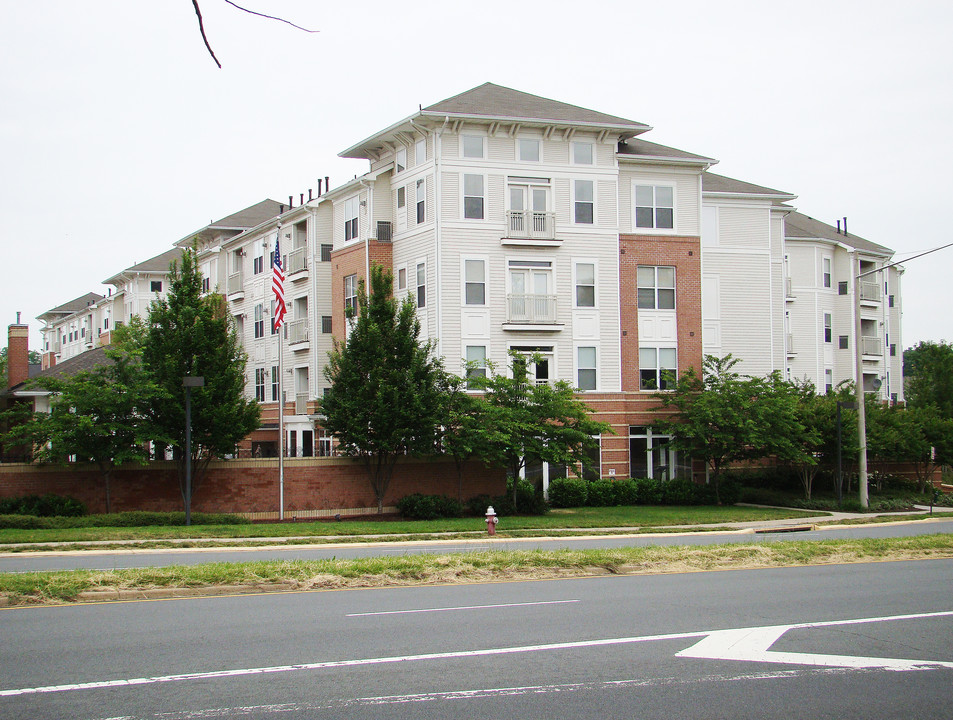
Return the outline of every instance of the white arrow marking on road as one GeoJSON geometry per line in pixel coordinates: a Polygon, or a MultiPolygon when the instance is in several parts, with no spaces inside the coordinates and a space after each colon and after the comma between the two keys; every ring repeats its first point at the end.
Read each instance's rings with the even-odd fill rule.
{"type": "Polygon", "coordinates": [[[713,632],[696,644],[678,653],[678,657],[803,665],[877,669],[900,671],[940,668],[953,668],[953,662],[804,653],[770,651],[770,647],[790,629],[825,627],[896,620],[943,616],[953,614],[948,612],[902,616],[894,616],[862,620],[836,621],[722,630],[713,632]]]}

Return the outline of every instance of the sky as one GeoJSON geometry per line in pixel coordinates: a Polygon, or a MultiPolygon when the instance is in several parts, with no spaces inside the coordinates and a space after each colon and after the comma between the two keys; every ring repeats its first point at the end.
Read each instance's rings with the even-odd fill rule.
{"type": "MultiPolygon", "coordinates": [[[[953,5],[948,0],[756,2],[535,1],[318,3],[311,0],[237,0],[242,7],[286,19],[315,33],[243,12],[222,0],[199,0],[208,39],[223,68],[216,67],[202,40],[191,0],[30,0],[0,0],[0,323],[29,322],[31,348],[40,347],[38,314],[90,292],[107,293],[102,280],[162,252],[205,225],[268,197],[280,202],[317,188],[317,178],[330,177],[332,188],[369,169],[364,161],[338,159],[336,154],[423,107],[489,82],[649,124],[645,139],[720,160],[713,172],[792,193],[799,211],[832,224],[846,215],[851,233],[896,250],[898,261],[953,242],[944,220],[953,200],[953,5]]],[[[953,340],[953,247],[908,262],[902,283],[904,348],[925,340],[953,340]]]]}

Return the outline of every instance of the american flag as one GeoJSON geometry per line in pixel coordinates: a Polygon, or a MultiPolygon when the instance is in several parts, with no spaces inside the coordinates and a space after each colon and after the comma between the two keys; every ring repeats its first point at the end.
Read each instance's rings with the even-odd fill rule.
{"type": "Polygon", "coordinates": [[[275,330],[281,328],[286,311],[286,307],[284,295],[284,275],[282,267],[282,257],[280,251],[279,242],[280,228],[276,239],[272,265],[273,269],[272,288],[274,293],[275,299],[274,326],[275,330]]]}

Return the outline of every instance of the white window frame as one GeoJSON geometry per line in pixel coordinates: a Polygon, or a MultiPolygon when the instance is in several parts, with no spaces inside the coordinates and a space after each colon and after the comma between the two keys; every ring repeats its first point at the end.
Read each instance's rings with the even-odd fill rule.
{"type": "Polygon", "coordinates": [[[823,338],[825,344],[833,344],[832,316],[832,313],[828,312],[823,312],[823,338]]]}
{"type": "MultiPolygon", "coordinates": [[[[547,373],[548,377],[541,382],[537,375],[538,367],[534,363],[532,367],[528,367],[529,372],[529,376],[535,384],[539,385],[544,384],[553,384],[557,379],[555,373],[558,363],[557,345],[545,346],[536,346],[517,344],[513,343],[508,346],[508,350],[513,351],[528,358],[533,355],[538,353],[546,361],[547,373]]],[[[512,368],[510,372],[512,375],[512,368]]]]}
{"type": "Polygon", "coordinates": [[[654,392],[670,390],[674,388],[668,387],[662,387],[663,383],[662,373],[667,370],[671,370],[674,379],[677,380],[678,374],[678,358],[677,347],[669,346],[641,345],[639,348],[639,387],[640,391],[654,392]],[[654,369],[655,387],[645,387],[645,383],[643,377],[643,373],[651,368],[647,363],[643,362],[643,354],[650,351],[654,353],[654,369]],[[662,351],[675,353],[675,358],[674,367],[662,367],[662,351]]]}
{"type": "Polygon", "coordinates": [[[359,196],[356,195],[344,201],[343,206],[343,211],[345,219],[344,224],[345,229],[344,236],[345,242],[359,239],[360,232],[359,213],[359,209],[360,205],[359,196]]]}
{"type": "Polygon", "coordinates": [[[664,467],[670,470],[668,480],[684,476],[680,470],[687,471],[689,478],[691,470],[689,459],[687,466],[679,463],[679,453],[673,449],[663,449],[672,436],[653,431],[652,426],[630,426],[628,435],[629,461],[629,474],[632,475],[632,440],[645,438],[646,442],[646,453],[644,461],[648,478],[661,481],[667,478],[655,478],[655,467],[664,467]],[[653,463],[656,449],[666,454],[666,465],[657,466],[653,463]]]}
{"type": "Polygon", "coordinates": [[[265,402],[265,367],[255,368],[255,373],[254,392],[256,401],[261,402],[265,402]]]}
{"type": "Polygon", "coordinates": [[[406,148],[398,148],[395,153],[395,174],[405,171],[407,167],[407,152],[406,148]]]}
{"type": "Polygon", "coordinates": [[[348,310],[353,308],[353,313],[352,317],[356,319],[356,314],[358,310],[357,295],[358,288],[357,273],[343,277],[344,291],[344,305],[345,317],[348,318],[348,310]]]}
{"type": "Polygon", "coordinates": [[[415,289],[414,296],[417,308],[426,308],[427,296],[427,265],[425,260],[420,260],[416,263],[415,272],[415,289]]]}
{"type": "Polygon", "coordinates": [[[426,222],[426,180],[423,178],[416,180],[415,205],[415,224],[419,225],[426,222]]]}
{"type": "Polygon", "coordinates": [[[585,141],[572,141],[570,148],[570,160],[571,164],[581,166],[595,166],[596,152],[595,145],[593,142],[585,141]],[[587,162],[578,160],[576,152],[577,148],[581,148],[585,146],[589,147],[590,160],[587,162]]]}
{"type": "Polygon", "coordinates": [[[482,135],[477,135],[464,133],[460,135],[460,154],[462,158],[477,159],[486,159],[486,137],[482,135]],[[473,153],[468,154],[467,150],[468,140],[476,141],[477,139],[480,143],[480,155],[472,154],[473,153]]]}
{"type": "Polygon", "coordinates": [[[427,161],[427,139],[426,137],[418,139],[415,143],[415,165],[420,165],[427,161]]]}
{"type": "Polygon", "coordinates": [[[471,378],[477,377],[481,377],[485,378],[487,373],[487,362],[488,353],[486,345],[466,345],[464,348],[464,376],[467,381],[467,390],[478,390],[475,388],[471,388],[469,382],[471,378]],[[480,356],[480,351],[482,351],[482,356],[480,356]]]}
{"type": "Polygon", "coordinates": [[[573,264],[573,307],[579,309],[592,310],[599,308],[598,275],[598,263],[592,259],[574,259],[573,264]],[[592,273],[593,305],[583,305],[579,304],[579,287],[589,287],[589,284],[584,284],[580,282],[579,273],[579,266],[586,265],[592,267],[592,273]]]}
{"type": "Polygon", "coordinates": [[[461,216],[466,220],[484,220],[486,217],[486,186],[487,184],[485,175],[477,173],[463,173],[462,192],[463,190],[462,201],[461,216]],[[479,215],[468,215],[467,199],[479,199],[479,215]],[[479,195],[468,191],[468,178],[480,180],[479,195]]]}
{"type": "Polygon", "coordinates": [[[397,270],[397,288],[400,292],[406,290],[407,286],[407,270],[406,266],[400,266],[397,270]]]}
{"type": "Polygon", "coordinates": [[[542,140],[538,138],[526,137],[516,138],[516,155],[517,161],[522,162],[538,164],[542,162],[543,148],[542,140]],[[530,156],[535,153],[529,152],[528,157],[524,157],[524,142],[527,150],[534,146],[536,149],[535,154],[536,158],[530,156]]]}
{"type": "Polygon", "coordinates": [[[599,349],[597,345],[580,345],[575,346],[575,386],[582,392],[597,392],[599,389],[599,349]],[[583,387],[582,376],[583,372],[592,372],[592,387],[583,387]],[[591,364],[583,364],[583,351],[592,351],[592,360],[591,364]]]}
{"type": "Polygon", "coordinates": [[[399,209],[406,209],[406,186],[402,185],[396,189],[396,207],[399,209]]]}
{"type": "Polygon", "coordinates": [[[572,212],[574,224],[594,226],[596,222],[595,193],[596,189],[594,180],[588,179],[574,179],[572,184],[573,204],[572,212]],[[580,205],[588,205],[591,209],[590,221],[580,221],[579,214],[580,205]],[[587,184],[589,188],[591,196],[589,200],[579,200],[581,184],[587,184]]]}
{"type": "Polygon", "coordinates": [[[461,299],[464,306],[469,307],[485,307],[487,304],[487,276],[488,260],[486,256],[466,256],[461,259],[462,295],[461,299]],[[470,294],[469,290],[472,285],[476,292],[478,286],[482,293],[482,302],[470,302],[470,294]],[[478,262],[481,270],[480,279],[470,279],[470,274],[469,270],[471,267],[475,268],[478,262]]]}
{"type": "Polygon", "coordinates": [[[634,182],[632,188],[632,206],[633,210],[632,225],[634,231],[655,230],[661,233],[674,233],[677,226],[677,214],[676,210],[677,188],[674,183],[658,182],[647,182],[634,182]],[[652,225],[639,225],[638,208],[650,208],[652,213],[652,225]],[[638,203],[639,188],[652,188],[652,206],[638,203]],[[668,210],[671,209],[671,227],[659,226],[659,210],[668,210]],[[658,195],[661,188],[665,188],[671,192],[671,206],[660,204],[658,195]]]}
{"type": "Polygon", "coordinates": [[[262,303],[257,303],[254,307],[254,314],[253,333],[254,339],[260,339],[264,337],[264,307],[262,303]]]}
{"type": "Polygon", "coordinates": [[[833,284],[832,277],[832,258],[828,256],[824,256],[822,259],[821,286],[826,289],[831,289],[833,284]]]}
{"type": "Polygon", "coordinates": [[[677,308],[677,270],[675,266],[664,266],[638,265],[636,275],[637,283],[637,300],[636,305],[639,310],[652,310],[675,311],[677,308]],[[661,286],[659,283],[659,269],[671,269],[673,277],[673,281],[671,286],[661,286]],[[641,269],[649,269],[653,270],[654,284],[650,286],[642,284],[641,278],[639,277],[641,269]],[[641,293],[642,290],[653,290],[653,303],[652,307],[643,307],[641,293]],[[672,307],[660,308],[661,298],[660,291],[671,291],[672,303],[672,307]]]}

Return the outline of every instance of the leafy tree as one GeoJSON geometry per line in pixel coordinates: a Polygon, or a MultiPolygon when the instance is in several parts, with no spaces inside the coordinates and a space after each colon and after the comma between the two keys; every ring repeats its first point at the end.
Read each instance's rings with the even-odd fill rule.
{"type": "Polygon", "coordinates": [[[246,354],[241,346],[222,296],[216,293],[202,294],[202,277],[198,269],[195,249],[182,253],[181,264],[175,261],[171,264],[169,291],[165,298],[154,300],[150,306],[147,320],[143,326],[133,326],[130,342],[141,342],[143,362],[150,378],[160,390],[150,408],[150,416],[157,434],[169,442],[178,465],[180,485],[184,499],[186,466],[185,449],[185,396],[182,379],[187,376],[203,376],[206,386],[191,389],[191,405],[193,488],[198,487],[210,460],[233,452],[237,443],[258,426],[261,412],[257,402],[248,400],[244,395],[246,354]]]}
{"type": "Polygon", "coordinates": [[[363,281],[358,285],[358,317],[349,319],[350,331],[345,342],[335,342],[324,371],[330,387],[321,404],[325,428],[337,436],[341,452],[363,462],[378,503],[378,513],[383,513],[383,502],[398,458],[405,455],[427,455],[436,452],[443,399],[441,390],[442,364],[433,354],[433,342],[420,342],[421,329],[413,302],[408,298],[399,304],[392,296],[392,275],[379,266],[371,268],[371,292],[368,297],[363,281]]]}
{"type": "Polygon", "coordinates": [[[783,381],[775,374],[765,379],[739,375],[732,369],[740,361],[729,355],[721,359],[710,355],[704,358],[702,378],[692,367],[676,381],[672,391],[656,394],[661,403],[657,411],[668,413],[655,423],[665,433],[672,437],[671,444],[675,449],[705,460],[717,498],[720,503],[719,480],[724,467],[734,462],[774,455],[790,462],[806,463],[810,461],[804,448],[798,443],[805,429],[798,419],[796,408],[796,397],[791,385],[783,381]]]}
{"type": "Polygon", "coordinates": [[[934,407],[942,418],[953,419],[953,343],[925,341],[904,352],[904,362],[905,394],[907,405],[911,407],[934,407]]]}
{"type": "Polygon", "coordinates": [[[52,392],[50,411],[33,413],[26,422],[15,426],[11,435],[35,448],[34,456],[38,461],[65,463],[71,460],[92,463],[98,467],[104,480],[106,512],[111,512],[111,475],[116,466],[130,462],[144,463],[148,458],[147,442],[157,438],[145,413],[158,392],[143,370],[137,350],[130,352],[120,343],[104,349],[108,361],[91,369],[64,376],[49,376],[38,379],[30,385],[52,392]]]}
{"type": "Polygon", "coordinates": [[[905,462],[913,465],[917,480],[919,493],[925,492],[927,483],[939,466],[953,456],[953,420],[942,418],[933,406],[908,408],[872,403],[867,409],[868,451],[875,460],[882,462],[905,462]]]}
{"type": "Polygon", "coordinates": [[[791,386],[795,394],[797,421],[803,426],[803,432],[798,436],[790,438],[792,445],[799,451],[790,459],[798,474],[807,500],[811,499],[814,480],[820,468],[820,462],[824,457],[824,440],[830,437],[832,426],[836,443],[836,419],[832,413],[837,411],[833,396],[816,394],[814,383],[804,382],[791,386]]]}
{"type": "MultiPolygon", "coordinates": [[[[480,435],[480,453],[488,464],[506,467],[513,478],[518,478],[528,459],[535,459],[558,465],[580,466],[588,461],[587,451],[599,448],[598,436],[612,432],[609,424],[592,420],[590,408],[576,396],[573,387],[561,380],[551,384],[536,384],[530,380],[526,356],[511,352],[510,375],[498,373],[491,365],[489,377],[472,379],[474,385],[483,391],[482,422],[473,430],[480,435]]],[[[513,482],[514,507],[517,502],[517,483],[513,482]]]]}

